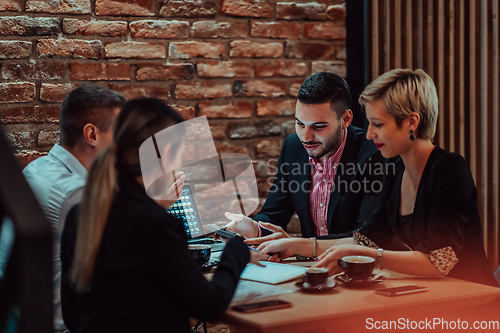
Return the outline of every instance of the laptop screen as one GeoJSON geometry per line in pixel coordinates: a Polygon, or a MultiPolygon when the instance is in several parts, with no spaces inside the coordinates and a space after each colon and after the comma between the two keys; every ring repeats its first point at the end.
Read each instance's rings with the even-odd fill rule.
{"type": "Polygon", "coordinates": [[[178,200],[167,210],[167,214],[168,213],[182,220],[186,234],[188,238],[196,238],[205,235],[201,218],[196,205],[192,188],[189,184],[185,184],[182,190],[182,193],[178,200]]]}

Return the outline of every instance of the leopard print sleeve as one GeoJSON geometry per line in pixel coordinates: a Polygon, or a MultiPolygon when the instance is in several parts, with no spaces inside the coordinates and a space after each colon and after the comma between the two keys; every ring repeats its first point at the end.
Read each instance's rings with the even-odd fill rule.
{"type": "Polygon", "coordinates": [[[367,237],[362,234],[358,231],[355,231],[353,234],[354,242],[355,240],[356,244],[361,245],[372,248],[379,248],[379,246],[367,237]]]}
{"type": "Polygon", "coordinates": [[[459,260],[451,246],[447,246],[447,247],[434,250],[426,254],[426,255],[434,266],[442,273],[447,276],[449,273],[458,262],[459,260]]]}

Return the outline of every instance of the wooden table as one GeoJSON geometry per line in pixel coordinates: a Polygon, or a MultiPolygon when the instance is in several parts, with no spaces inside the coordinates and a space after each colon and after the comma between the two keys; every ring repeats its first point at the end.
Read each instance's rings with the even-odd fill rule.
{"type": "MultiPolygon", "coordinates": [[[[278,333],[303,332],[363,332],[384,331],[376,328],[393,321],[400,326],[397,330],[384,330],[387,332],[402,331],[401,327],[409,328],[419,321],[440,319],[450,321],[460,320],[463,324],[464,319],[468,321],[469,329],[475,320],[496,320],[500,322],[500,308],[487,315],[483,310],[473,311],[477,306],[490,303],[496,299],[500,299],[500,288],[492,287],[450,278],[429,278],[407,277],[386,271],[387,280],[371,287],[362,289],[352,289],[339,285],[328,293],[320,294],[306,294],[299,291],[295,284],[298,280],[278,286],[296,290],[296,292],[263,299],[279,299],[293,303],[292,308],[248,314],[228,310],[224,322],[231,324],[231,333],[266,332],[278,333]],[[394,287],[409,284],[416,284],[429,287],[427,292],[394,297],[389,297],[376,294],[374,290],[383,288],[394,287]],[[466,307],[465,311],[455,310],[466,307]]],[[[433,322],[433,332],[445,331],[445,326],[433,322]]],[[[454,323],[448,323],[449,327],[454,323]]],[[[500,331],[500,327],[494,331],[500,331]]]]}

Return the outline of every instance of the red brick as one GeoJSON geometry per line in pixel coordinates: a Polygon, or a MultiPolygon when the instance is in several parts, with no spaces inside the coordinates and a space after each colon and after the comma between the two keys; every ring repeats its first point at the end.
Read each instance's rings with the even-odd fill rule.
{"type": "Polygon", "coordinates": [[[226,126],[224,125],[222,125],[210,124],[210,128],[212,136],[213,139],[217,140],[224,139],[225,137],[225,130],[226,126]]]}
{"type": "Polygon", "coordinates": [[[2,0],[2,2],[0,2],[0,11],[11,11],[20,12],[21,10],[21,1],[19,0],[2,0]]]}
{"type": "Polygon", "coordinates": [[[38,41],[37,50],[38,55],[42,57],[62,57],[85,58],[89,58],[96,59],[100,58],[103,50],[102,42],[98,40],[86,40],[64,39],[42,39],[38,41]]]}
{"type": "Polygon", "coordinates": [[[6,124],[30,123],[34,123],[38,124],[43,123],[59,123],[59,106],[35,105],[33,106],[27,106],[17,107],[6,109],[0,109],[0,115],[1,121],[6,124]]]}
{"type": "Polygon", "coordinates": [[[224,44],[216,42],[202,42],[190,41],[188,42],[176,42],[170,43],[169,50],[169,57],[172,59],[179,59],[202,58],[213,58],[217,59],[221,58],[225,50],[224,44]]]}
{"type": "Polygon", "coordinates": [[[2,67],[2,78],[5,80],[21,80],[38,81],[59,80],[63,78],[67,72],[66,65],[61,62],[45,61],[37,61],[39,62],[19,63],[5,63],[2,67]]]}
{"type": "Polygon", "coordinates": [[[176,21],[154,20],[144,20],[140,21],[136,21],[129,24],[129,26],[132,37],[139,38],[154,38],[177,39],[185,39],[189,37],[189,23],[185,21],[176,21]]]}
{"type": "Polygon", "coordinates": [[[286,82],[282,81],[274,81],[252,80],[246,81],[235,81],[234,88],[235,96],[257,97],[261,97],[272,98],[281,97],[286,95],[286,82]]]}
{"type": "Polygon", "coordinates": [[[249,155],[249,151],[248,148],[240,145],[233,145],[227,142],[222,142],[224,143],[220,143],[216,144],[216,149],[219,154],[230,153],[237,153],[242,154],[249,155]]]}
{"type": "Polygon", "coordinates": [[[312,59],[330,59],[334,58],[335,53],[335,49],[333,45],[329,44],[316,43],[312,42],[299,42],[291,41],[286,43],[285,52],[286,58],[312,59]]]}
{"type": "Polygon", "coordinates": [[[205,0],[171,0],[165,2],[164,6],[160,9],[160,16],[167,17],[174,17],[197,18],[213,18],[216,16],[217,12],[216,4],[205,0]]]}
{"type": "Polygon", "coordinates": [[[44,156],[48,154],[48,152],[44,152],[28,150],[25,150],[15,154],[21,168],[22,169],[26,166],[31,162],[42,156],[44,156]]]}
{"type": "Polygon", "coordinates": [[[237,58],[277,58],[283,56],[283,45],[280,43],[262,43],[247,41],[231,41],[230,44],[230,57],[237,58]]]}
{"type": "Polygon", "coordinates": [[[35,138],[35,133],[33,132],[24,131],[20,132],[14,131],[16,132],[10,132],[6,133],[6,137],[8,142],[11,144],[12,148],[16,150],[27,149],[31,148],[34,146],[35,138]]]}
{"type": "Polygon", "coordinates": [[[191,106],[181,105],[170,105],[173,109],[181,115],[183,119],[188,120],[188,119],[192,119],[195,117],[196,113],[195,108],[191,106]]]}
{"type": "Polygon", "coordinates": [[[239,77],[250,77],[252,73],[252,64],[247,62],[207,60],[198,62],[197,67],[197,71],[198,77],[239,77]]]}
{"type": "Polygon", "coordinates": [[[228,97],[232,96],[231,85],[227,83],[220,83],[214,82],[208,81],[210,82],[195,82],[177,83],[175,90],[175,99],[198,99],[217,98],[228,97]]]}
{"type": "Polygon", "coordinates": [[[136,76],[137,80],[162,80],[185,79],[192,79],[194,72],[194,68],[193,64],[188,63],[170,64],[165,65],[155,64],[138,64],[137,69],[136,76]]]}
{"type": "Polygon", "coordinates": [[[34,83],[22,82],[20,83],[0,83],[0,103],[8,103],[31,102],[34,100],[36,93],[36,88],[34,83]]]}
{"type": "Polygon", "coordinates": [[[45,102],[62,102],[64,99],[75,87],[74,85],[69,83],[67,84],[56,84],[42,83],[40,93],[40,99],[45,102]]]}
{"type": "Polygon", "coordinates": [[[9,36],[7,35],[28,36],[37,36],[56,35],[59,31],[59,18],[40,17],[18,16],[6,16],[4,17],[0,17],[0,35],[9,36]]]}
{"type": "Polygon", "coordinates": [[[222,0],[221,12],[223,15],[241,17],[247,17],[270,18],[273,16],[274,12],[273,4],[270,1],[256,0],[222,0]]]}
{"type": "Polygon", "coordinates": [[[296,121],[294,120],[291,120],[287,121],[282,124],[284,136],[295,133],[295,127],[296,121]]]}
{"type": "Polygon", "coordinates": [[[105,46],[105,58],[134,58],[143,59],[166,58],[165,48],[164,44],[158,43],[136,42],[117,42],[113,43],[110,43],[105,46]]]}
{"type": "Polygon", "coordinates": [[[337,23],[306,23],[304,26],[304,34],[306,38],[313,39],[333,40],[338,39],[346,39],[346,31],[345,26],[343,21],[341,24],[337,23]]]}
{"type": "Polygon", "coordinates": [[[208,140],[212,139],[210,130],[207,127],[200,123],[196,123],[191,126],[188,127],[186,131],[186,140],[189,141],[194,141],[197,143],[202,143],[199,141],[204,140],[208,140]]]}
{"type": "Polygon", "coordinates": [[[193,38],[243,38],[247,37],[248,33],[248,27],[247,23],[239,22],[227,22],[205,21],[199,21],[192,24],[191,30],[193,38]]]}
{"type": "Polygon", "coordinates": [[[296,101],[294,100],[277,101],[271,100],[257,100],[257,116],[293,116],[295,113],[295,109],[296,101]]]}
{"type": "Polygon", "coordinates": [[[253,37],[272,38],[277,38],[296,39],[300,38],[301,34],[301,28],[299,23],[293,22],[252,22],[251,29],[251,34],[253,37]]]}
{"type": "Polygon", "coordinates": [[[281,149],[281,145],[282,145],[279,139],[261,139],[256,142],[255,146],[256,156],[259,157],[275,157],[280,155],[281,149]]]}
{"type": "Polygon", "coordinates": [[[259,197],[266,197],[269,195],[269,191],[273,183],[274,178],[269,179],[267,178],[261,178],[257,179],[257,185],[258,193],[259,197]]]}
{"type": "Polygon", "coordinates": [[[346,76],[346,66],[345,62],[341,61],[315,61],[313,62],[312,63],[312,67],[311,74],[317,73],[320,72],[331,72],[339,75],[345,78],[346,76]]]}
{"type": "Polygon", "coordinates": [[[326,6],[325,4],[320,4],[316,2],[306,3],[280,2],[276,3],[276,18],[280,19],[291,20],[323,20],[327,19],[326,6]]]}
{"type": "Polygon", "coordinates": [[[154,16],[156,11],[156,0],[96,0],[95,9],[96,15],[109,16],[154,16]]]}
{"type": "Polygon", "coordinates": [[[32,50],[32,43],[24,41],[0,41],[0,59],[16,59],[29,58],[31,54],[32,50]]]}
{"type": "Polygon", "coordinates": [[[345,21],[346,14],[346,10],[344,5],[330,5],[332,6],[328,6],[326,12],[329,19],[339,21],[345,21]]]}
{"type": "Polygon", "coordinates": [[[91,0],[61,0],[57,1],[37,0],[26,0],[25,8],[27,12],[47,13],[60,14],[91,14],[91,0]]]}
{"type": "Polygon", "coordinates": [[[101,80],[130,80],[131,67],[130,64],[118,64],[88,63],[84,64],[80,63],[70,63],[70,67],[71,77],[72,80],[94,80],[92,81],[101,80]]]}
{"type": "Polygon", "coordinates": [[[210,101],[203,101],[198,104],[200,116],[207,116],[207,118],[250,118],[252,115],[252,102],[241,101],[233,102],[235,101],[228,102],[224,104],[219,104],[215,105],[210,101]]]}
{"type": "Polygon", "coordinates": [[[38,139],[38,146],[52,146],[55,144],[60,142],[60,131],[43,131],[43,130],[39,132],[38,139]]]}
{"type": "Polygon", "coordinates": [[[151,86],[139,85],[118,85],[110,84],[109,88],[120,93],[128,100],[146,97],[151,97],[163,100],[167,100],[169,96],[169,92],[170,88],[168,87],[151,86]]]}
{"type": "Polygon", "coordinates": [[[281,126],[271,121],[240,121],[236,122],[232,121],[234,122],[229,122],[228,127],[230,139],[247,139],[256,137],[275,136],[279,136],[281,133],[281,126]]]}
{"type": "Polygon", "coordinates": [[[63,32],[66,34],[73,34],[86,36],[93,35],[97,35],[105,37],[118,37],[125,36],[127,31],[127,21],[92,21],[75,19],[65,18],[63,21],[63,32]]]}
{"type": "Polygon", "coordinates": [[[338,60],[346,60],[346,51],[345,42],[337,42],[336,44],[336,48],[337,52],[336,57],[338,60]]]}
{"type": "Polygon", "coordinates": [[[284,77],[303,76],[308,74],[307,64],[302,62],[290,62],[274,60],[263,62],[255,65],[255,76],[260,77],[284,77]]]}
{"type": "Polygon", "coordinates": [[[289,95],[295,97],[299,96],[298,95],[298,92],[302,83],[305,80],[302,80],[298,81],[291,81],[290,84],[289,95]]]}
{"type": "Polygon", "coordinates": [[[277,166],[277,159],[269,159],[267,160],[253,160],[252,164],[253,162],[254,171],[257,177],[267,177],[274,176],[276,172],[277,166]]]}

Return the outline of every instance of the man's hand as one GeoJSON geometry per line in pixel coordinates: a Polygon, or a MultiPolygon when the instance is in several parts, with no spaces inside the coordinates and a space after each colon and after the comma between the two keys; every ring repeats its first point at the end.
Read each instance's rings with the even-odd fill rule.
{"type": "MultiPolygon", "coordinates": [[[[241,214],[235,214],[227,212],[226,211],[225,215],[231,222],[226,225],[227,230],[231,231],[236,232],[245,237],[248,238],[256,237],[258,234],[258,224],[252,219],[241,214]]],[[[219,238],[218,234],[213,236],[215,240],[219,238]]]]}
{"type": "Polygon", "coordinates": [[[184,186],[185,176],[184,172],[180,171],[175,171],[175,181],[167,188],[166,199],[164,200],[155,200],[156,203],[166,210],[168,210],[178,199],[182,193],[182,189],[184,186]]]}
{"type": "Polygon", "coordinates": [[[291,238],[281,227],[273,224],[272,223],[260,222],[261,225],[267,229],[268,229],[274,233],[271,234],[263,237],[251,238],[246,239],[245,242],[249,245],[256,245],[273,240],[275,240],[283,238],[291,238]]]}

